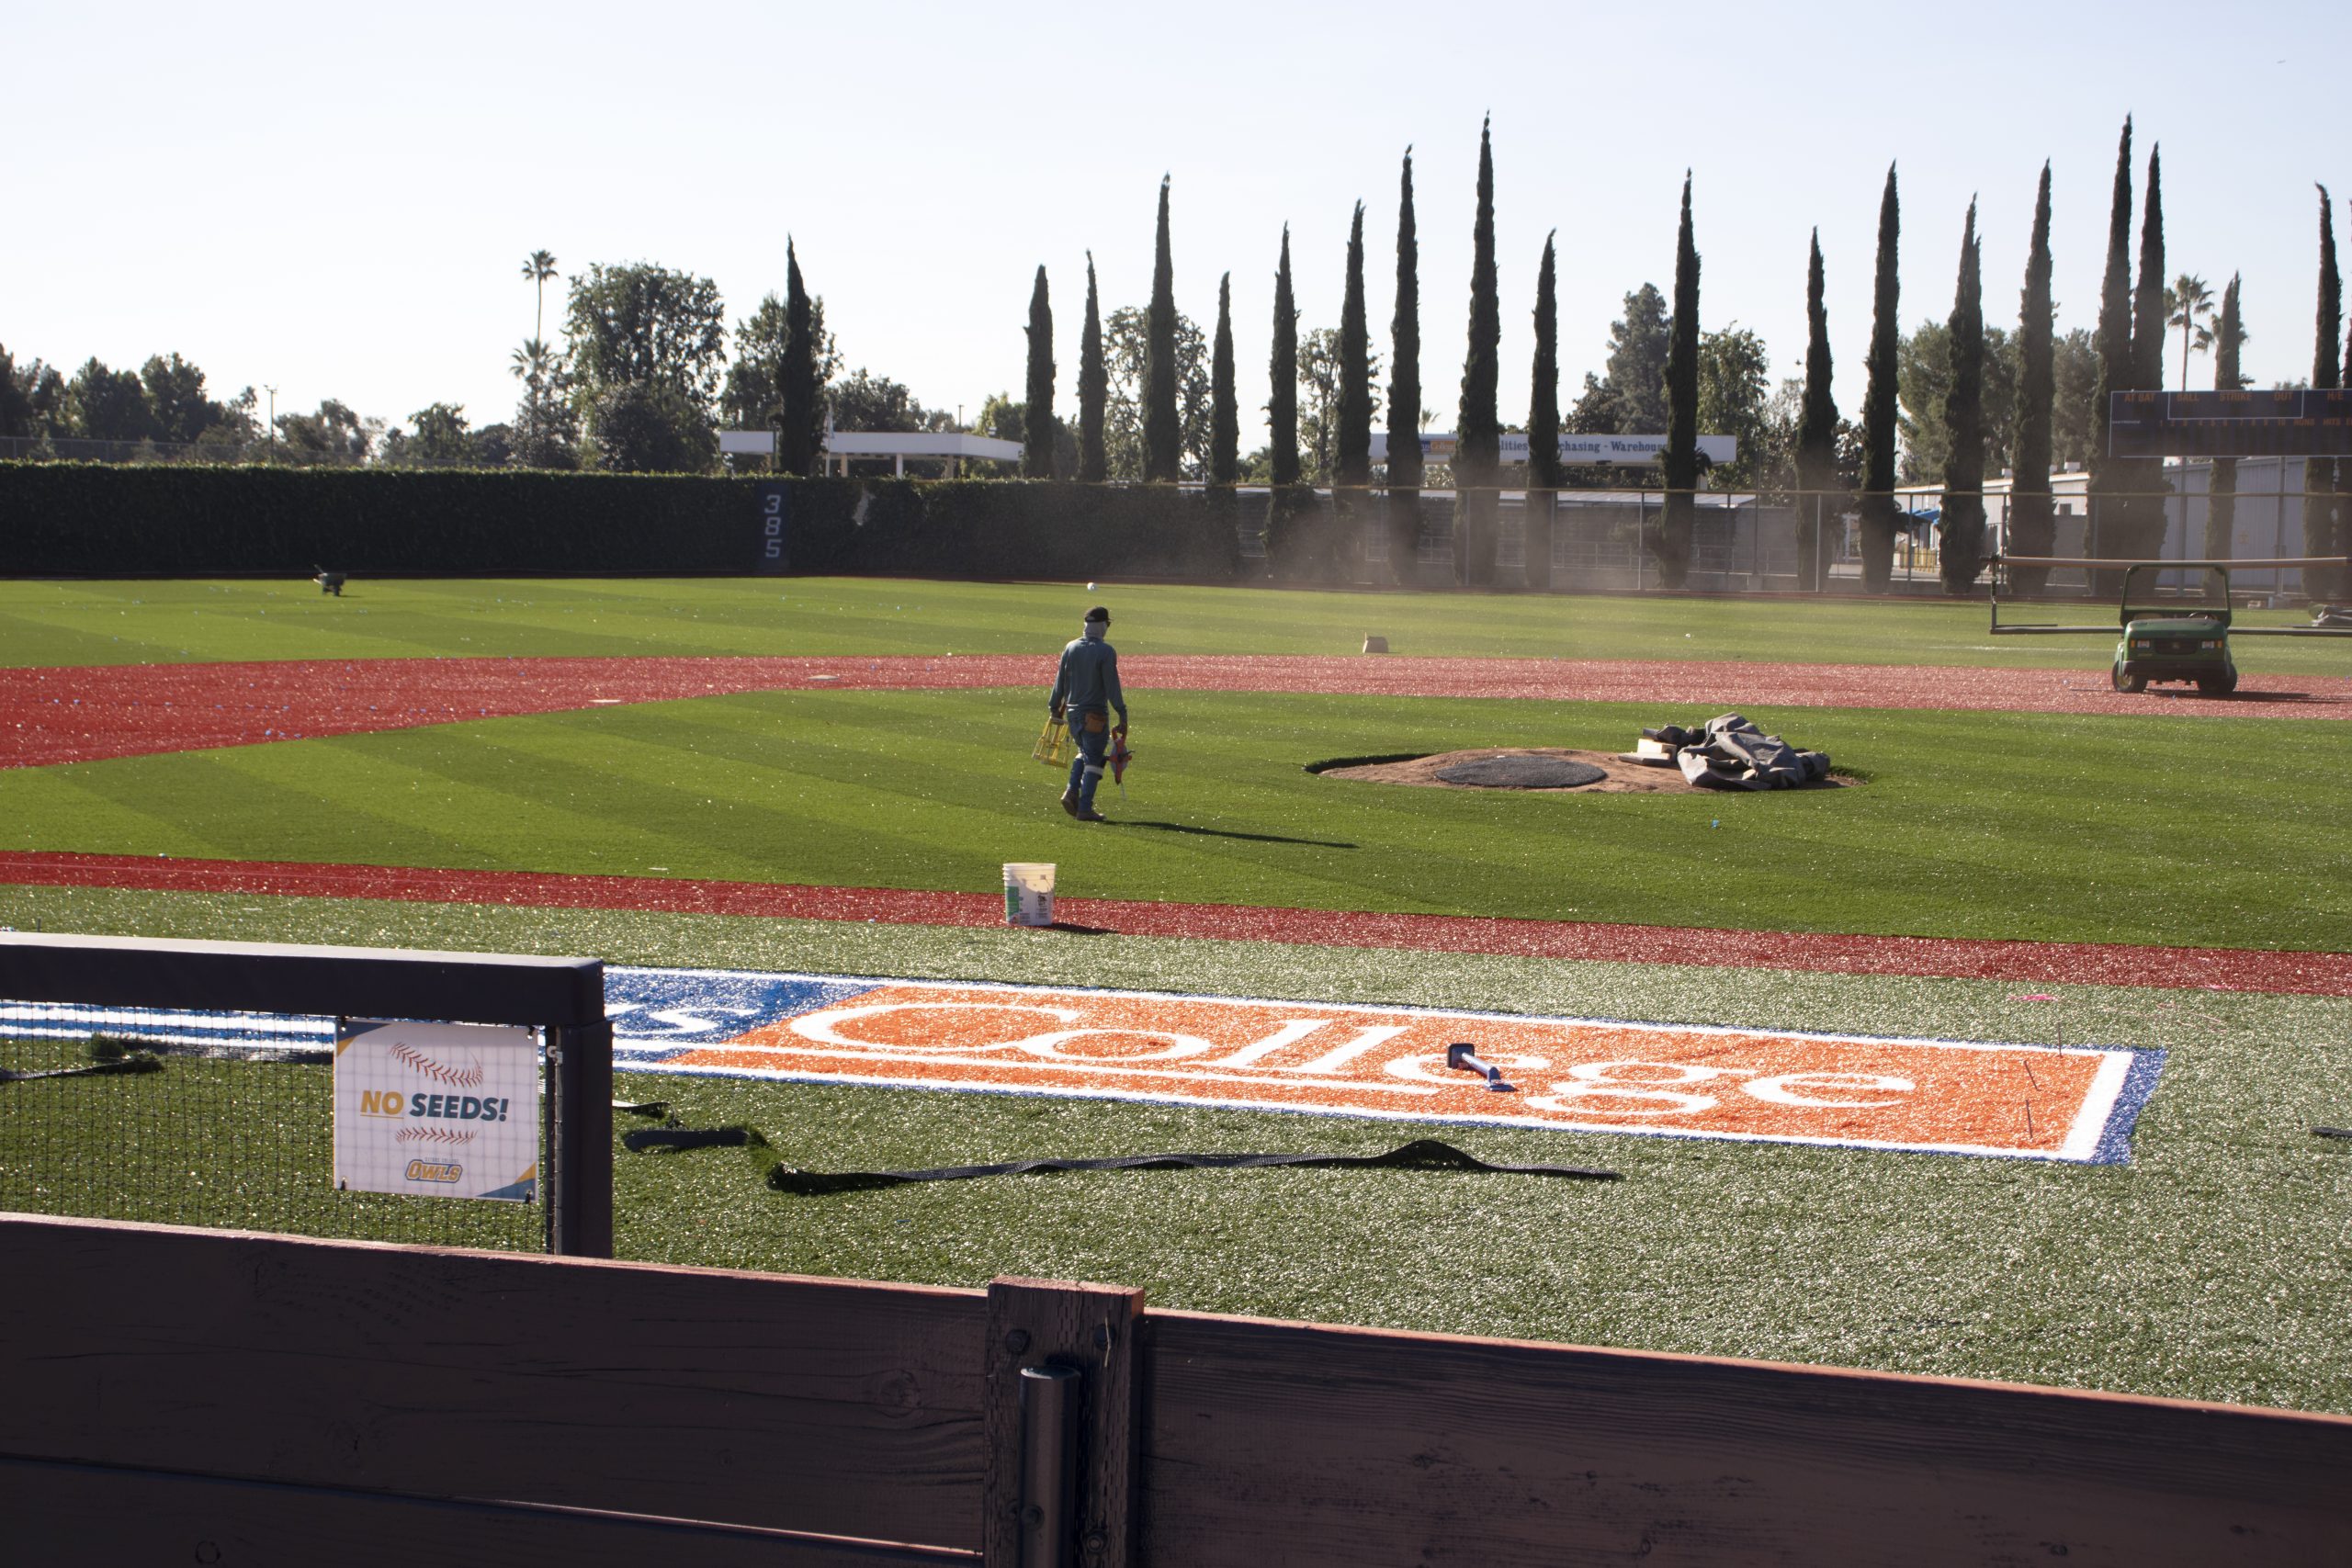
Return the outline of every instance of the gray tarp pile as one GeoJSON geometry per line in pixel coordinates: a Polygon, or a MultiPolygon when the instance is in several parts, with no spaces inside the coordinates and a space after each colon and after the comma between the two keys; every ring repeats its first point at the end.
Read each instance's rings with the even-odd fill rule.
{"type": "Polygon", "coordinates": [[[1800,750],[1776,736],[1765,735],[1743,716],[1733,713],[1717,716],[1697,730],[1672,725],[1644,729],[1640,745],[1631,758],[1653,766],[1678,766],[1689,782],[1702,788],[1759,790],[1795,787],[1828,777],[1831,759],[1825,752],[1800,750]]]}

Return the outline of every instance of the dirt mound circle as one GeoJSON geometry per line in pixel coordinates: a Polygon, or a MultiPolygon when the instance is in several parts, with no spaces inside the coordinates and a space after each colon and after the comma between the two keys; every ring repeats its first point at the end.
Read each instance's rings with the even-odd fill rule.
{"type": "Polygon", "coordinates": [[[1337,760],[1308,765],[1308,771],[1333,779],[1457,789],[1509,789],[1516,793],[1699,793],[1675,770],[1638,765],[1611,753],[1571,749],[1523,748],[1488,748],[1432,754],[1337,760]],[[1591,770],[1597,776],[1585,783],[1570,784],[1498,784],[1446,778],[1443,773],[1467,769],[1475,773],[1514,761],[1520,768],[1563,762],[1591,770]]]}
{"type": "Polygon", "coordinates": [[[1604,767],[1565,757],[1546,755],[1506,754],[1447,765],[1438,770],[1435,777],[1443,784],[1490,788],[1528,789],[1576,788],[1602,782],[1609,776],[1604,767]]]}

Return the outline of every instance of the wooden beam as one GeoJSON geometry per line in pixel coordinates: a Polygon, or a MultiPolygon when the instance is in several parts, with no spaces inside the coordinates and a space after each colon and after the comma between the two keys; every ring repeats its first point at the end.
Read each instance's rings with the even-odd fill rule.
{"type": "Polygon", "coordinates": [[[985,1401],[986,1461],[981,1544],[989,1568],[1019,1568],[1036,1555],[1024,1550],[1024,1537],[1049,1529],[1054,1521],[1024,1518],[1021,1371],[1027,1368],[1071,1368],[1083,1374],[1079,1402],[1077,1517],[1066,1522],[1077,1535],[1077,1568],[1130,1568],[1136,1558],[1138,1442],[1137,1362],[1145,1295],[1137,1289],[1001,1278],[988,1290],[985,1401]]]}
{"type": "Polygon", "coordinates": [[[1156,1313],[1146,1322],[1144,1560],[1202,1568],[1281,1563],[1296,1568],[1457,1562],[1500,1568],[1636,1559],[1700,1563],[1976,1563],[2050,1559],[2138,1565],[2352,1562],[2352,1419],[1884,1374],[1156,1313]]]}
{"type": "Polygon", "coordinates": [[[411,1568],[418,1562],[508,1568],[634,1568],[649,1562],[693,1563],[694,1568],[971,1568],[978,1559],[964,1551],[596,1511],[481,1501],[421,1499],[372,1493],[0,1458],[0,1507],[12,1559],[50,1568],[111,1568],[131,1562],[220,1564],[225,1568],[333,1563],[338,1568],[411,1568]]]}
{"type": "Polygon", "coordinates": [[[982,1463],[979,1374],[986,1300],[971,1292],[10,1215],[0,1217],[0,1279],[11,1282],[0,1357],[0,1454],[432,1496],[481,1496],[977,1550],[982,1463]]]}

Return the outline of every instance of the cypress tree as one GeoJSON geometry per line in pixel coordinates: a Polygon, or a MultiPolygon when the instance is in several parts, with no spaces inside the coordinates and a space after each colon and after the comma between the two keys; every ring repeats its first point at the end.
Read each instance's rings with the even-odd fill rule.
{"type": "MultiPolygon", "coordinates": [[[[2234,457],[2217,457],[2212,462],[2210,479],[2208,517],[2203,552],[2207,558],[2226,559],[2234,555],[2234,509],[2237,463],[2234,457]]],[[[2215,389],[2234,392],[2242,388],[2241,351],[2245,336],[2240,306],[2240,280],[2234,274],[2223,293],[2215,340],[2215,389]]]]}
{"type": "Polygon", "coordinates": [[[1975,203],[1973,199],[1965,221],[1954,304],[1949,321],[1951,378],[1943,410],[1950,437],[1940,514],[1939,570],[1946,593],[1966,594],[1982,568],[1984,526],[1983,396],[1984,343],[1975,203]]]}
{"type": "Polygon", "coordinates": [[[1690,173],[1686,170],[1678,242],[1673,308],[1666,377],[1668,416],[1662,478],[1666,491],[1657,553],[1662,586],[1679,589],[1687,579],[1695,514],[1695,490],[1699,476],[1697,446],[1699,267],[1692,226],[1690,173]]]}
{"type": "MultiPolygon", "coordinates": [[[[2167,325],[2165,262],[2161,198],[2160,149],[2151,147],[2133,310],[2132,354],[2132,388],[2136,390],[2162,389],[2164,383],[2164,360],[2167,325]]],[[[2161,555],[2166,525],[2165,496],[2171,491],[2162,457],[2132,459],[2119,477],[2132,493],[2124,509],[2129,523],[2112,553],[2133,559],[2161,555]]]]}
{"type": "Polygon", "coordinates": [[[1532,397],[1527,426],[1529,446],[1528,484],[1524,514],[1524,581],[1529,589],[1543,590],[1550,588],[1555,491],[1562,479],[1558,446],[1559,425],[1555,231],[1548,235],[1539,265],[1534,317],[1535,349],[1532,371],[1532,397]]]}
{"type": "Polygon", "coordinates": [[[1862,424],[1861,562],[1865,589],[1883,592],[1891,578],[1895,514],[1897,360],[1900,335],[1898,262],[1899,203],[1895,168],[1891,165],[1883,195],[1877,243],[1873,328],[1867,363],[1867,379],[1862,424]]]}
{"type": "Polygon", "coordinates": [[[1474,257],[1467,348],[1462,386],[1454,469],[1455,488],[1454,550],[1457,583],[1487,587],[1492,582],[1495,547],[1493,521],[1498,505],[1495,486],[1499,456],[1498,382],[1499,310],[1494,235],[1490,118],[1482,126],[1474,235],[1474,257]]]}
{"type": "Polygon", "coordinates": [[[1280,577],[1299,576],[1306,569],[1304,542],[1300,536],[1298,481],[1301,468],[1297,432],[1296,310],[1294,300],[1288,229],[1284,224],[1275,282],[1272,347],[1269,363],[1270,382],[1269,420],[1271,481],[1264,542],[1268,569],[1280,577]]]}
{"type": "Polygon", "coordinates": [[[1396,300],[1392,321],[1392,380],[1388,402],[1387,497],[1390,569],[1395,581],[1403,584],[1414,577],[1420,526],[1419,496],[1424,469],[1420,443],[1421,391],[1419,374],[1418,252],[1410,145],[1403,157],[1396,247],[1396,300]]]}
{"type": "Polygon", "coordinates": [[[1335,487],[1366,487],[1370,479],[1371,400],[1368,338],[1364,298],[1363,228],[1363,208],[1360,201],[1355,206],[1347,252],[1346,275],[1338,344],[1340,380],[1333,481],[1335,487]]]}
{"type": "Polygon", "coordinates": [[[1272,484],[1278,490],[1297,484],[1300,468],[1297,432],[1296,311],[1294,302],[1288,229],[1284,224],[1274,290],[1272,350],[1269,364],[1271,396],[1268,403],[1272,484]]]}
{"type": "Polygon", "coordinates": [[[1804,387],[1796,437],[1797,524],[1801,579],[1809,590],[1817,592],[1826,584],[1829,546],[1822,536],[1822,526],[1839,511],[1829,494],[1836,483],[1838,412],[1833,392],[1833,362],[1827,331],[1825,269],[1816,227],[1812,237],[1807,286],[1808,342],[1804,387]]]}
{"type": "Polygon", "coordinates": [[[1088,251],[1086,307],[1082,331],[1080,375],[1080,448],[1078,479],[1083,482],[1099,483],[1106,479],[1105,420],[1108,385],[1094,263],[1088,251]]]}
{"type": "Polygon", "coordinates": [[[1230,273],[1220,279],[1218,315],[1212,354],[1210,483],[1217,485],[1233,485],[1238,479],[1238,422],[1234,355],[1230,313],[1230,273]]]}
{"type": "MultiPolygon", "coordinates": [[[[2021,297],[2018,342],[2020,361],[2014,465],[2007,553],[2047,557],[2054,546],[2055,524],[2050,471],[2053,454],[2054,380],[2054,309],[2052,288],[2053,265],[2050,243],[2052,175],[2047,161],[2040,179],[2030,251],[2021,297]]],[[[2013,592],[2037,593],[2047,580],[2048,568],[2011,569],[2009,580],[2013,592]]]]}
{"type": "Polygon", "coordinates": [[[797,252],[788,237],[785,349],[780,387],[776,464],[778,473],[807,477],[819,471],[824,443],[824,408],[814,313],[797,260],[797,252]]]}
{"type": "Polygon", "coordinates": [[[1052,406],[1056,368],[1053,358],[1052,324],[1046,268],[1041,264],[1036,272],[1030,309],[1027,376],[1022,472],[1024,478],[1041,479],[1052,477],[1055,439],[1055,423],[1052,406]]]}
{"type": "MultiPolygon", "coordinates": [[[[2341,281],[2332,220],[2332,202],[2326,187],[2320,186],[2320,253],[2314,357],[2311,384],[2313,389],[2333,389],[2342,386],[2343,361],[2339,354],[2339,333],[2343,330],[2341,281]]],[[[2307,556],[2324,556],[2338,553],[2335,511],[2337,502],[2337,465],[2328,458],[2305,459],[2303,547],[2307,556]]],[[[2306,571],[2305,590],[2312,598],[2333,597],[2336,590],[2334,571],[2306,571]]]]}
{"type": "Polygon", "coordinates": [[[1170,179],[1164,175],[1159,193],[1152,291],[1148,311],[1144,382],[1143,430],[1146,480],[1173,482],[1179,476],[1181,426],[1177,409],[1175,309],[1172,295],[1172,265],[1170,237],[1170,179]]]}
{"type": "MultiPolygon", "coordinates": [[[[2130,525],[2126,507],[2115,500],[2116,493],[2130,487],[2126,468],[2109,457],[2112,392],[2133,389],[2130,272],[2132,197],[2131,165],[2132,120],[2126,117],[2120,143],[2111,199],[2109,233],[2095,343],[2098,364],[2090,473],[2090,530],[2086,555],[2109,558],[2117,553],[2117,536],[2130,525]]],[[[2095,574],[2094,592],[2109,595],[2118,590],[2115,573],[2095,574]]]]}

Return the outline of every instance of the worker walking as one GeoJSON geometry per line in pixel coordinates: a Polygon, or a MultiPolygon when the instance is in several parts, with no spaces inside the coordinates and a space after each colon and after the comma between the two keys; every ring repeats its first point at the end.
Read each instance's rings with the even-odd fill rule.
{"type": "Polygon", "coordinates": [[[1062,651],[1057,679],[1048,700],[1052,716],[1066,723],[1076,744],[1068,786],[1060,798],[1065,812],[1080,821],[1098,822],[1107,820],[1093,807],[1110,739],[1125,738],[1129,716],[1119,683],[1115,649],[1105,640],[1110,616],[1107,607],[1096,606],[1086,612],[1080,638],[1069,642],[1062,651]],[[1119,716],[1115,728],[1108,720],[1112,709],[1119,716]]]}

